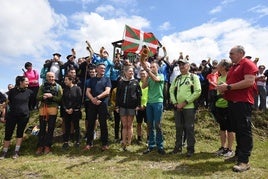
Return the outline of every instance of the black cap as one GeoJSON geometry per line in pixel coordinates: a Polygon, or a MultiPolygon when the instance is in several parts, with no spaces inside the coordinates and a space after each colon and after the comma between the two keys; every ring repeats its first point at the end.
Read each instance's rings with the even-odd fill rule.
{"type": "Polygon", "coordinates": [[[75,56],[73,55],[68,55],[66,58],[69,60],[70,57],[74,57],[75,59],[75,56]]]}
{"type": "Polygon", "coordinates": [[[53,56],[54,56],[57,55],[55,56],[61,57],[61,54],[59,53],[54,53],[53,56]]]}

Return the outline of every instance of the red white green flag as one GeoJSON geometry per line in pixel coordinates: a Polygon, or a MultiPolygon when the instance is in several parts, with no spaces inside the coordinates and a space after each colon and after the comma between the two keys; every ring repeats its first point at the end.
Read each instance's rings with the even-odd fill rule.
{"type": "Polygon", "coordinates": [[[159,48],[159,43],[157,39],[155,37],[153,33],[146,33],[142,31],[131,27],[127,25],[125,25],[125,29],[123,38],[122,49],[125,53],[130,53],[128,52],[135,53],[140,53],[141,50],[143,45],[146,45],[150,50],[152,54],[155,54],[157,51],[158,46],[159,48]]]}

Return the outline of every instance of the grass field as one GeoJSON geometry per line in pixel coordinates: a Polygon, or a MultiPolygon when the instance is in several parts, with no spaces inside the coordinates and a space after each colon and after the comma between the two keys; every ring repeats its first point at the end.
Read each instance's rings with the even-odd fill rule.
{"type": "MultiPolygon", "coordinates": [[[[145,143],[141,145],[136,144],[135,139],[127,152],[122,151],[120,143],[113,143],[113,121],[109,120],[109,129],[110,149],[107,151],[101,152],[100,140],[96,140],[93,149],[86,152],[82,151],[82,147],[86,144],[83,140],[80,149],[72,147],[66,152],[61,149],[62,144],[61,140],[57,136],[60,132],[59,121],[58,126],[55,132],[56,135],[53,147],[53,153],[47,155],[35,156],[37,137],[29,134],[25,134],[25,138],[21,150],[21,155],[18,159],[14,160],[10,157],[14,149],[14,140],[9,152],[9,157],[1,161],[0,178],[136,178],[232,178],[261,178],[265,179],[268,178],[268,148],[267,133],[268,115],[256,112],[253,116],[254,149],[250,158],[251,169],[242,173],[236,173],[231,170],[234,163],[226,163],[222,157],[216,157],[214,153],[219,147],[218,124],[214,121],[206,110],[200,110],[197,116],[196,127],[196,152],[194,156],[190,158],[186,158],[185,153],[187,148],[183,148],[183,154],[171,155],[172,154],[161,155],[154,151],[146,155],[141,154],[146,148],[145,143]]],[[[163,118],[163,128],[165,139],[165,147],[167,152],[172,151],[175,140],[175,130],[172,111],[165,111],[163,118]]],[[[37,118],[37,114],[33,113],[31,119],[30,125],[34,125],[37,118]]],[[[1,123],[0,130],[0,139],[3,140],[4,127],[1,123]]],[[[82,119],[81,126],[83,131],[84,122],[82,119]]],[[[136,134],[136,127],[134,133],[136,134]]]]}

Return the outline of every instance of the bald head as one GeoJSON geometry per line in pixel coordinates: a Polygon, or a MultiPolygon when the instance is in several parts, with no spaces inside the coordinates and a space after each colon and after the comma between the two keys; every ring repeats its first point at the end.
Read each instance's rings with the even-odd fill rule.
{"type": "Polygon", "coordinates": [[[51,83],[55,83],[55,74],[52,72],[47,72],[46,77],[47,82],[51,83]]]}

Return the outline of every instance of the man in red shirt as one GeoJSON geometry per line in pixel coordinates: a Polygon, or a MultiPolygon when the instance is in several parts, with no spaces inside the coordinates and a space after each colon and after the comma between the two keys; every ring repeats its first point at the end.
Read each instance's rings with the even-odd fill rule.
{"type": "Polygon", "coordinates": [[[254,103],[254,98],[256,91],[255,77],[258,70],[256,65],[251,61],[245,58],[244,59],[245,52],[244,47],[239,45],[232,48],[229,53],[229,56],[233,63],[233,65],[230,69],[228,73],[226,83],[217,86],[217,89],[224,94],[225,99],[229,101],[228,105],[229,115],[231,123],[231,127],[236,134],[236,140],[237,144],[236,151],[236,155],[232,158],[237,160],[237,164],[233,167],[233,171],[238,172],[242,172],[247,170],[250,168],[249,161],[249,157],[251,153],[253,146],[253,142],[251,126],[251,122],[252,106],[254,103]]]}

